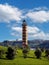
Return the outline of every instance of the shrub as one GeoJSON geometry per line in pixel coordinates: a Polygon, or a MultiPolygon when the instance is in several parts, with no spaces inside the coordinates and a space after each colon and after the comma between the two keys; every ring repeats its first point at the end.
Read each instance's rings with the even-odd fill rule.
{"type": "Polygon", "coordinates": [[[49,55],[49,49],[45,50],[45,56],[48,57],[49,55]]]}
{"type": "Polygon", "coordinates": [[[23,57],[26,58],[27,58],[27,55],[29,51],[29,47],[27,46],[24,48],[23,49],[22,53],[23,51],[23,57]]]}
{"type": "Polygon", "coordinates": [[[44,52],[45,50],[45,48],[41,48],[41,51],[44,52]]]}
{"type": "Polygon", "coordinates": [[[0,58],[3,58],[4,50],[0,50],[0,58]]]}
{"type": "Polygon", "coordinates": [[[6,58],[10,59],[14,59],[15,55],[15,53],[14,49],[13,49],[10,47],[8,47],[8,49],[6,53],[6,55],[7,53],[6,58]]]}
{"type": "Polygon", "coordinates": [[[41,58],[41,50],[40,49],[36,49],[34,53],[36,57],[37,58],[41,58]]]}
{"type": "Polygon", "coordinates": [[[27,56],[28,51],[25,49],[23,49],[23,54],[25,59],[27,56]]]}

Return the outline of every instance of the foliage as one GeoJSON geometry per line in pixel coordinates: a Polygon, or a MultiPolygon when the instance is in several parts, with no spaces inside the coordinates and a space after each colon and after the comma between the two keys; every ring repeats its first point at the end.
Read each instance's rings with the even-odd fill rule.
{"type": "Polygon", "coordinates": [[[26,58],[27,58],[27,55],[29,51],[30,50],[28,44],[25,48],[24,46],[22,53],[23,51],[23,57],[26,58]]]}
{"type": "Polygon", "coordinates": [[[25,59],[27,57],[27,53],[28,53],[27,49],[23,49],[23,55],[25,59]]]}
{"type": "Polygon", "coordinates": [[[7,53],[6,58],[10,59],[14,59],[15,55],[14,49],[13,49],[10,47],[8,47],[8,49],[6,53],[6,55],[7,53]]]}
{"type": "Polygon", "coordinates": [[[41,51],[44,52],[45,50],[45,48],[41,48],[41,51]]]}
{"type": "Polygon", "coordinates": [[[34,53],[37,58],[41,58],[41,51],[38,47],[38,49],[36,49],[34,53]]]}
{"type": "MultiPolygon", "coordinates": [[[[34,53],[35,51],[34,50],[30,50],[28,56],[29,58],[24,59],[22,56],[23,56],[22,51],[22,49],[18,49],[18,53],[15,58],[16,59],[11,60],[7,60],[5,55],[5,59],[0,59],[0,65],[49,65],[49,61],[45,56],[44,58],[45,53],[43,53],[42,58],[43,59],[36,59],[34,53]]],[[[3,47],[1,48],[4,49],[6,52],[7,50],[7,48],[3,47]]]]}
{"type": "Polygon", "coordinates": [[[49,55],[49,49],[45,50],[45,56],[48,57],[49,55]]]}
{"type": "Polygon", "coordinates": [[[0,50],[0,58],[3,58],[4,50],[0,50]]]}

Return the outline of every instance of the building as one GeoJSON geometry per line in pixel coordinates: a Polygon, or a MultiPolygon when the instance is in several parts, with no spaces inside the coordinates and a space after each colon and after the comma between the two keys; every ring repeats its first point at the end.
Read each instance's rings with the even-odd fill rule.
{"type": "Polygon", "coordinates": [[[28,44],[27,35],[27,25],[25,20],[23,20],[22,27],[22,39],[23,45],[25,48],[28,44]]]}

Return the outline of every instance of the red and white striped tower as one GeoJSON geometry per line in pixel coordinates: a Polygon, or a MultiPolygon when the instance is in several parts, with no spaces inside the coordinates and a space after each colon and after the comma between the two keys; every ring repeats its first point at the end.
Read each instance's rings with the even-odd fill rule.
{"type": "Polygon", "coordinates": [[[22,27],[22,35],[23,47],[26,47],[28,45],[27,34],[27,25],[25,20],[23,20],[22,27]]]}

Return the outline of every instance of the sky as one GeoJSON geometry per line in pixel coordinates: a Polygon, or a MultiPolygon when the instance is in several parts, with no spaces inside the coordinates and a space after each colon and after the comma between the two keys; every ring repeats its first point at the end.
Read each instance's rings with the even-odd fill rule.
{"type": "Polygon", "coordinates": [[[28,39],[29,40],[38,39],[49,40],[49,0],[0,0],[0,42],[6,40],[22,40],[22,25],[24,18],[26,21],[27,25],[28,39]]]}

